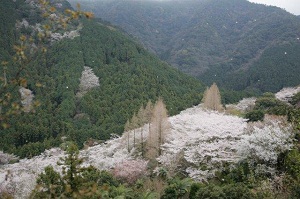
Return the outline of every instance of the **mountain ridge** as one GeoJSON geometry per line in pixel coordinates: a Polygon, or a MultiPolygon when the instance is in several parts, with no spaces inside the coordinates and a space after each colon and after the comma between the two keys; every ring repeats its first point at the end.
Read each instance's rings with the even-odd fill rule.
{"type": "MultiPolygon", "coordinates": [[[[81,0],[84,9],[92,9],[97,16],[119,26],[142,42],[146,47],[154,52],[161,58],[182,71],[199,79],[208,85],[215,81],[223,87],[237,90],[252,89],[264,92],[269,91],[275,92],[286,86],[295,86],[300,83],[295,77],[289,77],[292,72],[284,69],[290,66],[288,62],[279,66],[275,65],[276,70],[286,74],[287,82],[276,83],[274,78],[265,80],[262,75],[259,80],[264,83],[271,81],[275,86],[268,86],[263,88],[247,80],[247,73],[252,73],[256,76],[260,76],[260,71],[249,71],[250,68],[257,68],[262,59],[267,60],[268,67],[275,64],[266,58],[266,51],[273,48],[290,48],[288,44],[299,46],[300,21],[298,17],[276,7],[251,3],[245,0],[221,1],[214,0],[210,1],[147,1],[121,1],[117,0],[111,1],[96,1],[90,2],[81,0]],[[232,81],[236,74],[243,77],[232,81]]],[[[290,63],[296,66],[299,62],[296,57],[292,57],[290,63]]],[[[283,75],[277,74],[276,77],[283,79],[283,75]]],[[[295,70],[300,70],[298,65],[295,70]]],[[[70,0],[72,6],[74,1],[70,0]]]]}

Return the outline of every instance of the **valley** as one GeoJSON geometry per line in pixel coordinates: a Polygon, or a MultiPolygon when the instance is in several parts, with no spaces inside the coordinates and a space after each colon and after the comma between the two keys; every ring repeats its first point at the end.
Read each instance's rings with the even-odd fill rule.
{"type": "Polygon", "coordinates": [[[73,0],[68,1],[62,0],[1,0],[0,6],[0,198],[40,199],[47,198],[124,198],[128,199],[219,198],[242,199],[299,198],[300,176],[300,91],[299,82],[300,63],[299,18],[277,7],[253,4],[245,0],[154,1],[106,0],[80,0],[79,4],[73,0]]]}

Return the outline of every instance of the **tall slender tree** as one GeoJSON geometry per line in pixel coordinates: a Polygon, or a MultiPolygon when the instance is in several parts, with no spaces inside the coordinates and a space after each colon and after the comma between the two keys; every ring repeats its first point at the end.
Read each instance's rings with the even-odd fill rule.
{"type": "Polygon", "coordinates": [[[127,149],[129,153],[130,151],[130,136],[129,131],[131,130],[130,127],[130,122],[128,119],[127,121],[124,128],[124,133],[128,134],[126,135],[127,141],[127,149]]]}
{"type": "Polygon", "coordinates": [[[221,102],[221,96],[218,88],[216,84],[217,83],[213,83],[211,87],[206,89],[206,91],[204,93],[203,100],[202,98],[203,105],[205,108],[216,111],[222,111],[223,109],[221,102]]]}
{"type": "Polygon", "coordinates": [[[148,127],[148,132],[150,132],[150,126],[153,110],[153,105],[151,101],[152,100],[149,100],[145,108],[145,122],[149,124],[148,127]]]}
{"type": "Polygon", "coordinates": [[[136,145],[136,130],[139,126],[139,121],[137,120],[139,120],[135,113],[134,114],[131,120],[131,126],[132,128],[130,129],[133,129],[133,146],[135,149],[136,145]]]}
{"type": "Polygon", "coordinates": [[[170,124],[168,120],[168,115],[166,107],[162,99],[163,98],[159,98],[155,105],[153,110],[153,114],[151,120],[151,129],[148,136],[147,143],[147,156],[149,159],[153,159],[158,156],[162,154],[161,145],[165,142],[165,138],[170,129],[170,124]]]}
{"type": "Polygon", "coordinates": [[[144,157],[144,131],[143,133],[144,129],[143,126],[147,123],[146,114],[146,110],[145,110],[143,105],[142,105],[139,110],[137,114],[138,122],[139,127],[141,127],[140,130],[140,139],[141,147],[142,157],[144,157]]]}
{"type": "Polygon", "coordinates": [[[66,153],[67,151],[67,155],[66,157],[61,159],[62,162],[58,162],[59,165],[63,165],[63,175],[64,173],[63,180],[65,181],[66,185],[66,190],[67,194],[71,195],[75,192],[78,192],[79,190],[82,179],[81,172],[82,172],[80,164],[81,165],[84,159],[80,158],[79,157],[79,152],[78,148],[75,144],[71,143],[68,147],[66,153]]]}

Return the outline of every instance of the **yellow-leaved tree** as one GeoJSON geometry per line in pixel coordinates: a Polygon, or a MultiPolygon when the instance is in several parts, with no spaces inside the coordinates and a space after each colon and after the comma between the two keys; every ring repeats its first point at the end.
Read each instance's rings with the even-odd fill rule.
{"type": "Polygon", "coordinates": [[[221,103],[221,96],[218,88],[216,83],[213,83],[209,89],[208,87],[204,93],[202,101],[203,103],[204,108],[211,110],[218,111],[222,111],[223,109],[223,107],[221,103]]]}

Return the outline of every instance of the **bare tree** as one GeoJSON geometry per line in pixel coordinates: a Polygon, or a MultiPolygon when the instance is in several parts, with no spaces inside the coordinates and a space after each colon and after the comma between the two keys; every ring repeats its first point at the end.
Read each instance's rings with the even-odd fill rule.
{"type": "Polygon", "coordinates": [[[144,135],[143,128],[144,130],[143,126],[147,123],[146,112],[146,110],[145,110],[143,105],[142,105],[139,110],[137,114],[138,122],[138,126],[141,127],[140,130],[140,139],[141,147],[142,157],[144,157],[144,135]]]}
{"type": "Polygon", "coordinates": [[[139,126],[139,121],[137,120],[139,120],[135,113],[134,114],[131,120],[131,129],[133,129],[133,146],[135,149],[136,145],[136,130],[139,126]]]}
{"type": "Polygon", "coordinates": [[[125,122],[124,132],[127,133],[127,137],[126,135],[127,139],[127,149],[129,153],[130,151],[130,133],[129,135],[130,127],[130,123],[128,119],[126,123],[125,122]]]}
{"type": "Polygon", "coordinates": [[[216,84],[217,83],[213,83],[211,87],[206,89],[206,92],[205,90],[204,95],[202,101],[205,108],[217,111],[222,111],[223,109],[221,102],[221,96],[218,88],[216,84]]]}
{"type": "Polygon", "coordinates": [[[145,108],[145,122],[149,124],[149,127],[148,131],[150,132],[150,126],[153,110],[153,105],[151,101],[152,100],[149,100],[145,108]]]}
{"type": "Polygon", "coordinates": [[[162,99],[163,98],[159,98],[154,107],[153,114],[151,120],[151,129],[150,129],[147,141],[147,156],[149,159],[153,159],[158,156],[161,155],[161,146],[165,141],[166,134],[168,133],[170,128],[170,124],[168,120],[168,115],[166,107],[162,99]]]}

